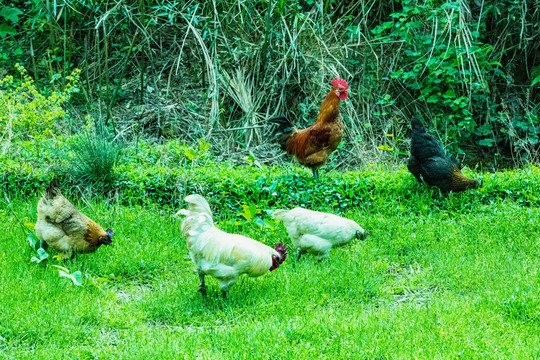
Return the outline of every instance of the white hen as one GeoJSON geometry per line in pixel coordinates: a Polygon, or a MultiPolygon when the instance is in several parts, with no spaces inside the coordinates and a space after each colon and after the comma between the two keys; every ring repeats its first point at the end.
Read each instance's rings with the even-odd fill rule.
{"type": "Polygon", "coordinates": [[[200,195],[193,194],[186,197],[185,201],[189,203],[188,209],[182,209],[177,214],[182,214],[186,216],[182,223],[181,230],[186,239],[188,250],[199,274],[200,284],[200,291],[205,298],[206,294],[205,275],[209,275],[217,279],[224,298],[233,284],[237,281],[240,275],[245,274],[251,277],[260,276],[277,268],[286,258],[286,246],[280,243],[276,244],[275,250],[268,246],[245,236],[223,232],[214,226],[211,212],[208,202],[200,195]]]}
{"type": "Polygon", "coordinates": [[[303,253],[309,252],[317,257],[319,261],[327,258],[332,247],[343,245],[349,242],[355,237],[365,239],[366,233],[356,222],[336,215],[309,210],[299,207],[289,210],[285,210],[279,209],[274,212],[273,217],[282,220],[290,238],[294,246],[298,247],[297,262],[303,253]]]}

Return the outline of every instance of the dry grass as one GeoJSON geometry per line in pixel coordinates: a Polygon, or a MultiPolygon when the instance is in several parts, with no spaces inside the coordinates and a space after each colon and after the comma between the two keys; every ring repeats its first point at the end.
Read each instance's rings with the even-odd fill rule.
{"type": "MultiPolygon", "coordinates": [[[[390,14],[403,12],[406,5],[425,6],[423,2],[402,4],[363,0],[350,4],[331,2],[300,4],[289,2],[234,2],[225,0],[177,3],[166,0],[151,0],[144,2],[101,1],[99,7],[84,6],[75,2],[45,4],[47,13],[64,15],[74,21],[63,24],[60,20],[50,25],[43,44],[32,43],[35,77],[44,71],[51,77],[56,73],[64,74],[69,67],[55,60],[35,62],[43,48],[57,47],[63,50],[63,57],[82,69],[82,92],[72,117],[83,119],[88,114],[107,123],[124,139],[145,138],[160,142],[164,139],[181,138],[191,142],[203,137],[222,153],[254,154],[262,158],[268,158],[269,117],[284,113],[300,127],[311,124],[328,89],[332,78],[339,75],[350,83],[349,99],[343,103],[342,110],[347,126],[342,161],[352,166],[385,161],[395,161],[398,156],[378,147],[407,149],[402,140],[407,133],[410,116],[417,115],[427,120],[439,117],[438,108],[423,100],[403,82],[391,78],[392,73],[402,68],[406,52],[415,50],[403,39],[387,41],[374,35],[372,30],[385,22],[400,23],[390,14]],[[70,34],[69,42],[54,41],[62,34],[70,34]]],[[[515,68],[523,63],[528,74],[540,63],[537,51],[540,39],[534,31],[540,17],[540,8],[537,3],[508,4],[508,12],[521,17],[519,26],[504,26],[506,19],[494,16],[498,10],[488,3],[459,1],[440,4],[441,18],[418,15],[419,24],[408,35],[416,38],[423,34],[431,34],[433,42],[423,49],[415,64],[423,68],[421,77],[429,73],[428,63],[435,57],[434,50],[441,42],[451,48],[466,49],[454,59],[460,64],[457,89],[473,104],[478,87],[492,93],[492,104],[502,103],[501,115],[513,120],[516,113],[534,125],[539,111],[537,89],[523,87],[515,68]],[[487,83],[488,75],[484,71],[473,41],[477,30],[492,48],[488,61],[503,63],[507,84],[487,83]],[[509,89],[514,91],[509,99],[504,96],[509,89]],[[512,45],[519,39],[519,49],[512,45]]],[[[521,132],[511,139],[516,146],[510,150],[535,162],[538,158],[538,147],[530,146],[535,141],[521,132]]],[[[494,121],[491,113],[473,114],[477,125],[494,121]]],[[[447,128],[439,127],[444,133],[443,142],[456,143],[454,135],[447,139],[447,128]]],[[[510,120],[506,127],[513,129],[510,120]]]]}

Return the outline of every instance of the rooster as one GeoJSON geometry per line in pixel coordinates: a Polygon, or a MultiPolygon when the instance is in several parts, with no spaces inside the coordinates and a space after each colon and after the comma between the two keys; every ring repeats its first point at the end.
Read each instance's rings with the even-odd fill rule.
{"type": "Polygon", "coordinates": [[[441,143],[432,135],[426,132],[425,128],[417,118],[413,118],[411,122],[412,127],[411,146],[411,155],[407,164],[408,170],[414,175],[418,182],[424,181],[428,184],[439,188],[445,192],[452,191],[457,192],[477,188],[483,185],[479,180],[467,178],[461,171],[462,167],[460,161],[456,158],[447,154],[443,148],[441,143]]]}
{"type": "Polygon", "coordinates": [[[365,239],[367,234],[357,223],[351,220],[331,214],[309,210],[299,207],[289,210],[278,209],[273,213],[273,217],[282,220],[289,236],[294,244],[298,249],[296,261],[298,261],[303,253],[309,252],[317,257],[319,261],[328,258],[330,250],[334,247],[343,245],[349,242],[354,238],[365,239]]]}
{"type": "Polygon", "coordinates": [[[199,274],[200,286],[199,290],[204,298],[206,297],[205,275],[209,275],[217,279],[224,299],[227,292],[238,279],[240,275],[245,274],[251,277],[258,277],[279,267],[287,256],[286,245],[281,243],[276,244],[275,249],[245,236],[223,232],[213,225],[212,213],[208,203],[201,195],[193,194],[186,197],[185,201],[189,204],[188,209],[182,209],[178,213],[186,216],[181,225],[181,232],[186,237],[188,250],[199,274]]]}
{"type": "Polygon", "coordinates": [[[284,149],[289,155],[294,155],[300,164],[309,168],[312,170],[314,178],[318,178],[319,174],[318,169],[325,164],[329,156],[338,146],[341,141],[343,133],[343,124],[342,117],[339,110],[340,101],[347,99],[348,83],[338,77],[331,82],[332,88],[323,101],[317,118],[314,124],[305,129],[298,129],[286,118],[281,116],[270,120],[279,125],[274,134],[283,151],[284,149]]]}
{"type": "Polygon", "coordinates": [[[59,188],[58,180],[54,179],[49,185],[41,199],[39,200],[37,208],[37,221],[35,227],[36,234],[40,241],[41,247],[50,246],[60,254],[60,258],[64,260],[71,258],[77,253],[89,253],[93,252],[102,245],[110,245],[112,241],[113,232],[110,228],[104,231],[102,227],[82,213],[77,210],[62,194],[59,188]]]}

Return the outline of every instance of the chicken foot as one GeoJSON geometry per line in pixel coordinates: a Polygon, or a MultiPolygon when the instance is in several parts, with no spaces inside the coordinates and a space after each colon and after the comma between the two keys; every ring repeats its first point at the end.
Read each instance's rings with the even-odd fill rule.
{"type": "Polygon", "coordinates": [[[312,169],[313,175],[314,178],[317,179],[319,178],[319,173],[318,168],[314,168],[316,169],[312,169]]]}
{"type": "Polygon", "coordinates": [[[298,262],[302,254],[304,254],[307,252],[304,250],[298,249],[296,258],[296,262],[298,262]]]}
{"type": "Polygon", "coordinates": [[[205,274],[199,271],[198,273],[199,275],[200,282],[200,286],[198,292],[202,292],[201,293],[204,300],[206,297],[206,291],[205,278],[204,280],[205,274]]]}

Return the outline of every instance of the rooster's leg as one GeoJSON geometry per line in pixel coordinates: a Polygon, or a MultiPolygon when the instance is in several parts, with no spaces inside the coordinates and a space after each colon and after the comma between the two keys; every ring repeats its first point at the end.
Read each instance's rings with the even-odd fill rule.
{"type": "Polygon", "coordinates": [[[298,249],[297,253],[296,262],[298,262],[301,256],[304,252],[305,251],[303,251],[299,249],[298,249]]]}
{"type": "Polygon", "coordinates": [[[200,271],[198,272],[200,281],[200,286],[198,291],[202,293],[203,299],[206,298],[206,287],[204,277],[205,275],[201,272],[200,271]]]}
{"type": "Polygon", "coordinates": [[[316,169],[312,169],[313,175],[315,179],[318,179],[319,177],[319,173],[317,167],[316,169]]]}
{"type": "Polygon", "coordinates": [[[227,291],[222,291],[222,295],[223,299],[226,299],[227,293],[227,291]]]}

